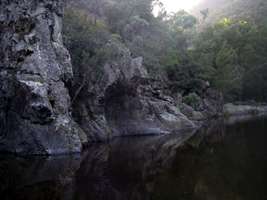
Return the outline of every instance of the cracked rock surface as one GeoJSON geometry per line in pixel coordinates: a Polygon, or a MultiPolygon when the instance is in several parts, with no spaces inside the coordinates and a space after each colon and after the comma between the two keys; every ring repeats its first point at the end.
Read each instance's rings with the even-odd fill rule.
{"type": "MultiPolygon", "coordinates": [[[[103,68],[103,75],[96,84],[89,80],[83,86],[81,91],[73,103],[73,113],[76,120],[87,135],[89,141],[104,141],[117,136],[124,136],[163,135],[173,133],[180,133],[183,131],[196,128],[195,123],[187,118],[180,110],[174,99],[164,92],[168,91],[162,81],[151,78],[143,65],[143,57],[132,58],[129,49],[116,40],[114,41],[111,40],[106,46],[107,49],[111,49],[117,56],[107,62],[103,68]]],[[[81,77],[85,72],[74,67],[74,86],[73,91],[79,91],[81,77]]],[[[97,71],[95,68],[91,72],[97,76],[97,71]]]]}
{"type": "Polygon", "coordinates": [[[83,133],[76,123],[72,120],[70,106],[70,97],[66,85],[71,81],[72,75],[72,68],[69,54],[63,45],[62,41],[61,30],[63,10],[63,1],[59,0],[1,0],[0,5],[0,110],[0,151],[22,154],[52,154],[73,153],[81,151],[81,141],[80,137],[83,133]]]}

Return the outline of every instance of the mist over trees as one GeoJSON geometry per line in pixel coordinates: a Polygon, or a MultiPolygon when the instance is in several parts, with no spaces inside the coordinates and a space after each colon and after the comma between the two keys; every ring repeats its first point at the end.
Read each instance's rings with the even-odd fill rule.
{"type": "Polygon", "coordinates": [[[110,60],[119,55],[119,48],[129,49],[132,57],[142,56],[145,65],[152,77],[166,80],[173,93],[179,93],[184,96],[196,92],[200,93],[203,83],[208,83],[212,87],[222,92],[226,101],[242,101],[246,100],[267,101],[267,93],[267,2],[263,0],[206,0],[190,14],[184,11],[180,11],[176,13],[167,13],[159,0],[83,0],[75,1],[69,0],[64,19],[64,41],[71,53],[73,62],[75,68],[84,71],[83,76],[97,81],[98,77],[89,75],[92,68],[98,68],[101,78],[101,69],[106,61],[110,60]],[[160,9],[157,17],[152,13],[155,5],[160,9]],[[113,47],[106,47],[109,40],[113,43],[113,47]]]}
{"type": "Polygon", "coordinates": [[[207,21],[196,36],[195,50],[196,60],[204,69],[206,77],[211,81],[214,86],[222,91],[228,100],[249,100],[266,101],[266,77],[267,71],[266,67],[267,57],[267,10],[267,2],[263,0],[237,0],[233,1],[229,0],[218,1],[218,5],[209,3],[212,1],[203,1],[202,8],[207,7],[210,11],[207,21]]]}

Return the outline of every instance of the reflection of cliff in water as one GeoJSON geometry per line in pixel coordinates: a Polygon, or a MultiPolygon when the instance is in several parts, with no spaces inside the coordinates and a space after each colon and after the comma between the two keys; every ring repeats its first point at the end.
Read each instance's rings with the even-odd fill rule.
{"type": "Polygon", "coordinates": [[[30,158],[0,157],[0,192],[1,200],[10,200],[14,199],[23,200],[40,200],[69,199],[68,197],[71,192],[73,180],[76,172],[80,165],[80,157],[70,156],[72,157],[41,158],[30,158]]]}
{"type": "Polygon", "coordinates": [[[182,148],[177,152],[174,164],[167,177],[175,177],[178,179],[166,178],[163,185],[163,181],[159,181],[158,189],[162,188],[163,192],[159,191],[159,194],[167,194],[171,196],[163,196],[159,195],[160,199],[192,199],[205,200],[209,199],[222,200],[239,200],[266,199],[267,195],[266,187],[267,183],[267,145],[266,147],[267,137],[266,132],[267,128],[266,119],[257,119],[249,121],[233,123],[220,123],[211,129],[210,128],[204,129],[187,142],[186,148],[182,148]],[[164,190],[164,185],[168,192],[164,190]]]}
{"type": "Polygon", "coordinates": [[[101,199],[105,200],[109,199],[113,200],[136,199],[150,199],[152,192],[153,194],[155,178],[165,170],[169,168],[176,154],[177,148],[194,133],[185,133],[185,134],[154,137],[136,137],[120,139],[116,140],[109,145],[100,145],[97,147],[92,147],[88,149],[88,152],[82,163],[77,176],[77,188],[78,190],[76,199],[101,199]]]}
{"type": "Polygon", "coordinates": [[[47,199],[103,200],[170,200],[175,199],[198,200],[240,200],[249,200],[253,199],[262,200],[266,199],[267,195],[265,188],[267,184],[267,148],[266,143],[267,139],[266,130],[266,119],[258,119],[253,121],[231,125],[226,125],[222,122],[212,123],[213,125],[202,129],[191,137],[193,133],[176,135],[149,137],[139,137],[116,139],[108,145],[98,144],[92,146],[80,157],[64,157],[52,159],[1,159],[0,164],[1,199],[47,199]]]}

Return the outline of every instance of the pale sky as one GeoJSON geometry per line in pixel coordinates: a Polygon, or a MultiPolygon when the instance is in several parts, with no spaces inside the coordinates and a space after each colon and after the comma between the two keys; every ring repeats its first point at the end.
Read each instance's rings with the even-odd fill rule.
{"type": "Polygon", "coordinates": [[[189,10],[198,4],[198,3],[202,1],[203,0],[161,0],[161,1],[164,5],[167,11],[170,12],[175,12],[182,9],[187,11],[191,11],[189,10]]]}

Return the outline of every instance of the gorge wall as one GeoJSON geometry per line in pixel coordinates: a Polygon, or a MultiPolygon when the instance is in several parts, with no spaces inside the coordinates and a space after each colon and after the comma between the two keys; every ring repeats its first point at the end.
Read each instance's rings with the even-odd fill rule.
{"type": "Polygon", "coordinates": [[[117,40],[110,40],[105,47],[107,49],[111,48],[114,54],[113,59],[110,59],[103,67],[102,77],[95,83],[89,78],[85,77],[85,81],[81,83],[82,77],[86,73],[88,69],[92,69],[92,76],[97,76],[97,70],[89,65],[86,71],[74,68],[74,75],[73,100],[73,112],[75,120],[81,125],[81,127],[87,135],[90,141],[105,141],[115,136],[146,135],[151,135],[166,134],[196,128],[196,125],[181,113],[174,99],[165,93],[164,84],[161,80],[152,79],[142,64],[142,58],[131,58],[129,50],[117,40]]]}
{"type": "Polygon", "coordinates": [[[220,109],[220,95],[209,90],[208,86],[203,89],[203,99],[199,99],[199,103],[196,109],[180,102],[180,97],[169,92],[168,87],[164,81],[152,78],[148,73],[142,63],[143,57],[133,59],[130,50],[119,41],[115,39],[109,39],[105,47],[114,56],[102,66],[100,78],[96,81],[91,77],[97,77],[99,72],[93,66],[89,66],[84,70],[71,65],[71,61],[69,53],[64,46],[62,40],[62,21],[64,4],[62,0],[50,0],[46,1],[38,0],[2,0],[0,4],[0,127],[0,151],[25,155],[33,154],[44,155],[75,153],[82,151],[82,143],[106,141],[117,136],[142,135],[154,135],[174,133],[178,133],[185,130],[197,128],[200,121],[217,114],[220,109]]]}
{"type": "Polygon", "coordinates": [[[81,151],[81,142],[78,134],[82,132],[72,118],[70,112],[70,97],[66,85],[71,81],[72,75],[72,68],[69,53],[62,44],[61,31],[61,23],[63,12],[63,1],[59,0],[47,1],[37,0],[1,0],[0,5],[0,115],[0,151],[4,151],[21,154],[51,154],[72,153],[81,151]]]}

